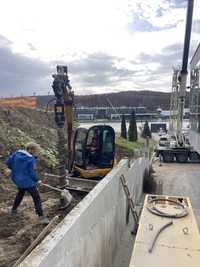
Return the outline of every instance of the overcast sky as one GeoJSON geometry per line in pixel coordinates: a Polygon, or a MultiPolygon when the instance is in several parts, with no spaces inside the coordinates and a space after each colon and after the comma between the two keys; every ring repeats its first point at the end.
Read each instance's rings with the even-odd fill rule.
{"type": "MultiPolygon", "coordinates": [[[[128,90],[144,90],[171,91],[172,66],[181,65],[185,26],[186,8],[186,0],[20,0],[16,1],[10,0],[0,0],[1,5],[0,14],[0,96],[11,96],[39,94],[46,94],[52,91],[51,87],[52,79],[51,74],[55,72],[56,64],[64,64],[68,66],[70,80],[76,94],[88,94],[123,91],[128,90]]],[[[191,48],[193,52],[200,38],[200,0],[195,0],[194,21],[191,48]]]]}

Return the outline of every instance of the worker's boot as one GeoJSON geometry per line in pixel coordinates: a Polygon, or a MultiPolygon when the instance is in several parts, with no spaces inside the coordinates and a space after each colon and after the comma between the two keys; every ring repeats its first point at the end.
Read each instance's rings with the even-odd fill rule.
{"type": "Polygon", "coordinates": [[[12,209],[11,208],[10,213],[12,216],[16,216],[17,214],[17,210],[16,209],[12,209]]]}
{"type": "Polygon", "coordinates": [[[38,219],[38,223],[40,224],[44,224],[45,225],[49,224],[49,219],[47,217],[43,216],[39,216],[38,219]]]}

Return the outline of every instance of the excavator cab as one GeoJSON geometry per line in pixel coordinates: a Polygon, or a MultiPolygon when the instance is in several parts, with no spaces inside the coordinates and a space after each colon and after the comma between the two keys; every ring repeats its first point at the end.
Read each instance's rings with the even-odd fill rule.
{"type": "Polygon", "coordinates": [[[73,161],[73,172],[75,175],[79,175],[84,178],[101,178],[105,176],[112,168],[114,164],[115,148],[115,133],[112,127],[107,125],[97,125],[88,129],[82,128],[78,128],[75,133],[73,147],[74,154],[73,161]]]}

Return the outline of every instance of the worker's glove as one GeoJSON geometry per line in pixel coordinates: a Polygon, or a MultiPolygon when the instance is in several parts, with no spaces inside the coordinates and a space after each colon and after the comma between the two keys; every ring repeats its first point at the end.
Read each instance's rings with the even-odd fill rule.
{"type": "Polygon", "coordinates": [[[38,180],[38,184],[39,186],[43,183],[42,182],[41,180],[38,180]]]}

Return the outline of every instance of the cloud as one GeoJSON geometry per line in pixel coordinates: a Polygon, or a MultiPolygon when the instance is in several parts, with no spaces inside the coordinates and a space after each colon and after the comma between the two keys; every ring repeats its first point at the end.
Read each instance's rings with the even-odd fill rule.
{"type": "Polygon", "coordinates": [[[170,0],[172,1],[167,0],[170,2],[170,6],[173,8],[182,8],[187,6],[187,0],[170,0]]]}
{"type": "Polygon", "coordinates": [[[169,91],[171,88],[171,77],[173,65],[181,65],[183,44],[179,43],[174,43],[174,44],[164,47],[160,53],[153,54],[141,53],[137,56],[135,60],[130,61],[128,67],[122,67],[123,58],[120,58],[108,55],[104,53],[96,53],[89,55],[86,58],[72,62],[68,65],[70,66],[69,71],[71,77],[72,74],[72,81],[78,82],[79,85],[81,85],[84,92],[91,92],[91,88],[95,88],[99,91],[101,87],[102,93],[108,89],[105,88],[112,88],[112,91],[121,91],[123,89],[135,89],[143,90],[142,89],[169,91]]]}
{"type": "Polygon", "coordinates": [[[165,9],[161,7],[160,8],[156,10],[156,17],[160,17],[164,16],[164,13],[166,9],[165,9]]]}
{"type": "Polygon", "coordinates": [[[8,46],[12,45],[12,42],[10,41],[6,38],[0,34],[0,48],[4,47],[8,47],[8,46]]]}
{"type": "Polygon", "coordinates": [[[51,75],[55,70],[54,67],[58,64],[68,65],[69,75],[72,85],[75,89],[75,93],[84,93],[89,94],[97,92],[102,93],[110,91],[118,91],[134,89],[156,89],[160,90],[163,88],[167,91],[172,69],[172,62],[180,63],[182,43],[176,43],[172,45],[164,47],[160,53],[153,54],[141,53],[134,60],[127,62],[125,58],[110,55],[102,52],[98,52],[83,56],[79,59],[75,58],[70,61],[54,61],[45,63],[38,59],[30,58],[20,54],[13,53],[11,49],[12,43],[1,35],[0,40],[0,81],[1,79],[0,89],[1,95],[30,95],[35,91],[40,94],[49,92],[52,80],[51,75]]]}
{"type": "MultiPolygon", "coordinates": [[[[0,95],[11,94],[15,95],[22,94],[32,94],[34,90],[39,94],[48,92],[52,82],[51,74],[55,72],[56,64],[69,65],[69,77],[76,93],[91,93],[109,91],[140,89],[170,90],[172,65],[181,65],[182,55],[187,1],[183,0],[121,0],[111,1],[103,0],[99,1],[89,0],[82,1],[76,0],[69,2],[61,0],[61,5],[57,5],[57,1],[46,1],[33,0],[27,1],[23,0],[23,12],[17,3],[8,0],[4,3],[0,18],[0,33],[4,36],[0,36],[0,95]],[[48,3],[48,12],[44,13],[48,3]],[[69,12],[66,18],[66,7],[69,12]],[[7,16],[7,12],[11,12],[11,16],[7,16]],[[71,25],[69,26],[66,33],[66,25],[71,25]],[[14,8],[10,9],[11,3],[14,8]]],[[[196,28],[191,46],[193,51],[199,36],[197,32],[199,25],[199,19],[197,15],[196,28]]]]}
{"type": "Polygon", "coordinates": [[[152,24],[147,20],[139,16],[139,14],[133,14],[132,17],[132,21],[127,25],[128,29],[131,33],[139,31],[137,32],[147,32],[155,30],[152,24]]]}
{"type": "Polygon", "coordinates": [[[127,26],[129,31],[132,33],[137,32],[145,32],[162,31],[170,29],[176,28],[179,23],[183,21],[182,13],[184,9],[184,5],[179,3],[175,1],[166,1],[160,0],[152,2],[146,1],[140,1],[136,0],[136,5],[129,13],[129,22],[127,26]],[[178,7],[183,9],[179,10],[176,6],[180,6],[178,7]]]}
{"type": "MultiPolygon", "coordinates": [[[[179,67],[181,66],[183,45],[182,43],[174,43],[174,44],[164,47],[161,51],[161,52],[154,54],[140,53],[137,58],[137,64],[144,67],[143,75],[143,79],[139,82],[140,88],[142,85],[147,89],[165,91],[170,91],[171,89],[171,79],[172,75],[173,67],[179,67]]],[[[139,77],[142,78],[142,76],[139,77]]]]}
{"type": "Polygon", "coordinates": [[[120,84],[123,80],[128,80],[139,70],[131,70],[127,68],[119,66],[123,59],[106,54],[107,53],[98,52],[88,55],[87,57],[77,60],[70,62],[68,62],[70,75],[72,75],[77,83],[81,84],[82,87],[103,87],[120,84]]]}
{"type": "Polygon", "coordinates": [[[157,63],[161,66],[165,66],[168,68],[169,68],[174,64],[178,64],[180,63],[182,59],[182,55],[183,45],[180,43],[175,43],[175,44],[168,46],[164,47],[161,52],[153,55],[142,53],[138,56],[139,63],[141,64],[153,63],[157,63]]]}
{"type": "Polygon", "coordinates": [[[155,26],[150,22],[147,20],[143,18],[141,18],[137,15],[136,14],[134,20],[130,23],[128,24],[128,28],[130,32],[146,32],[161,31],[174,28],[177,26],[178,22],[172,23],[167,24],[163,26],[155,26]]]}
{"type": "Polygon", "coordinates": [[[178,50],[179,52],[183,50],[183,43],[174,43],[174,44],[167,46],[162,49],[163,53],[168,53],[172,54],[177,52],[178,50]]]}
{"type": "Polygon", "coordinates": [[[122,82],[129,81],[133,75],[137,73],[138,69],[133,70],[120,66],[123,60],[123,58],[112,56],[102,52],[98,52],[90,54],[82,58],[69,61],[53,61],[49,63],[36,59],[25,56],[21,54],[14,53],[11,48],[12,43],[4,37],[0,35],[0,78],[1,82],[0,87],[0,96],[32,95],[34,91],[38,94],[45,94],[52,89],[51,88],[52,79],[51,74],[55,72],[55,66],[58,64],[69,65],[69,76],[72,86],[76,88],[76,93],[83,93],[86,87],[88,93],[92,90],[102,90],[109,87],[117,87],[121,88],[120,86],[122,82]]]}
{"type": "Polygon", "coordinates": [[[27,44],[30,49],[30,50],[35,51],[37,51],[36,47],[31,43],[27,43],[27,44]]]}
{"type": "Polygon", "coordinates": [[[7,39],[4,36],[0,35],[0,82],[0,92],[1,96],[16,95],[22,94],[23,95],[29,95],[35,92],[39,92],[43,90],[46,82],[46,87],[48,87],[48,77],[51,77],[50,74],[52,72],[49,64],[43,62],[37,59],[27,57],[21,54],[13,53],[11,47],[12,43],[7,39]]]}

